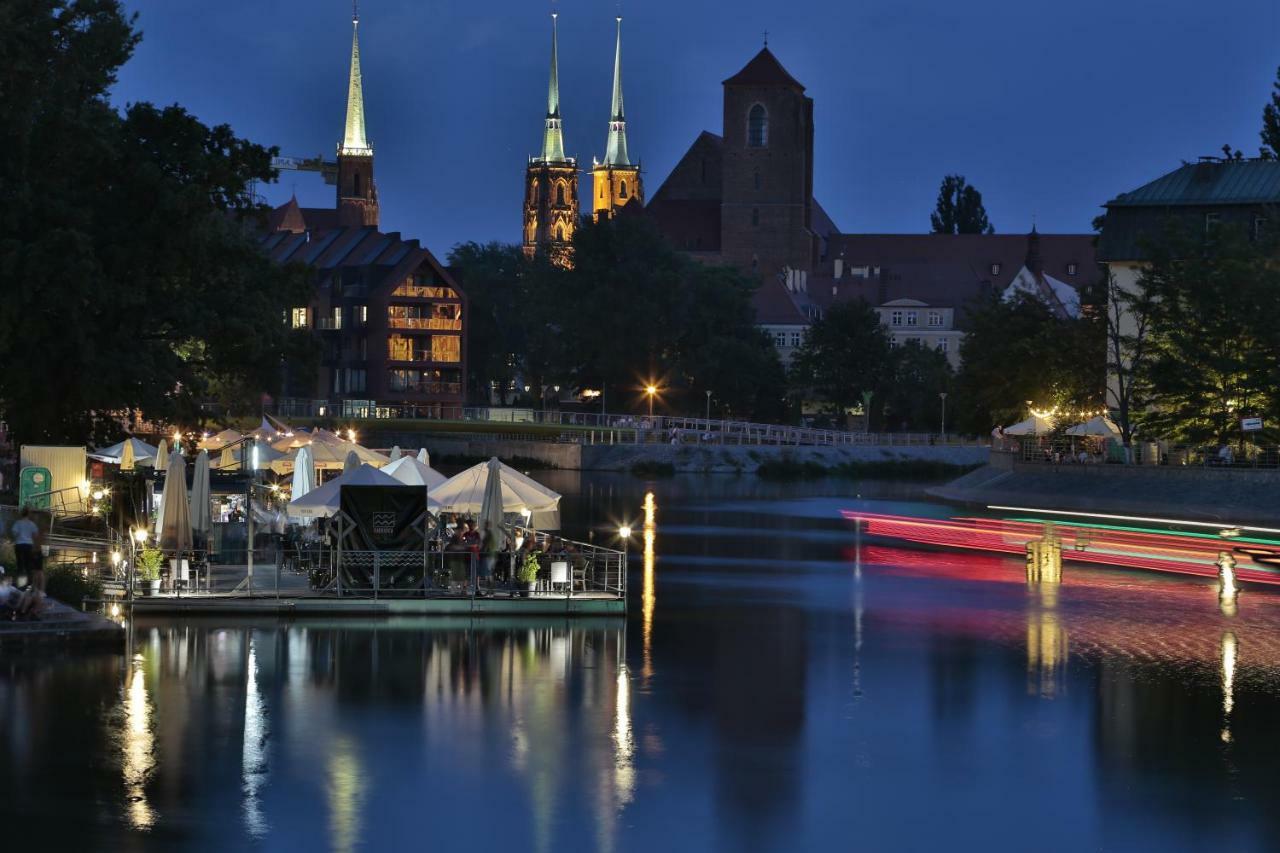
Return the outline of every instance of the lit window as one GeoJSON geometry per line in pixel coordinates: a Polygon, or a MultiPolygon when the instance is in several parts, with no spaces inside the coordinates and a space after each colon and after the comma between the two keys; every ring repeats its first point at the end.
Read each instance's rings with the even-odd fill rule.
{"type": "Polygon", "coordinates": [[[358,305],[359,321],[362,324],[367,323],[368,319],[368,305],[358,305]]]}
{"type": "Polygon", "coordinates": [[[757,103],[750,108],[748,116],[748,147],[757,148],[767,147],[768,141],[768,120],[767,111],[763,105],[757,103]]]}
{"type": "Polygon", "coordinates": [[[332,328],[339,331],[342,327],[342,309],[339,305],[332,308],[332,328]]]}
{"type": "Polygon", "coordinates": [[[461,361],[461,337],[452,335],[434,335],[431,339],[431,355],[432,361],[438,362],[457,363],[461,361]]]}
{"type": "Polygon", "coordinates": [[[929,327],[941,327],[943,324],[942,313],[938,311],[929,311],[927,314],[927,322],[929,327]]]}
{"type": "Polygon", "coordinates": [[[1069,263],[1067,266],[1067,271],[1068,275],[1073,276],[1077,275],[1077,263],[1069,263]]]}
{"type": "Polygon", "coordinates": [[[890,325],[897,327],[903,325],[903,312],[899,310],[891,311],[890,318],[890,325]]]}
{"type": "Polygon", "coordinates": [[[308,317],[309,308],[303,308],[296,308],[292,309],[292,313],[291,324],[293,328],[305,328],[309,326],[308,317]]]}
{"type": "Polygon", "coordinates": [[[906,311],[906,325],[914,327],[918,325],[918,312],[914,311],[906,311]]]}
{"type": "Polygon", "coordinates": [[[1000,263],[993,263],[990,268],[990,274],[993,276],[999,276],[1002,267],[1000,263]]]}

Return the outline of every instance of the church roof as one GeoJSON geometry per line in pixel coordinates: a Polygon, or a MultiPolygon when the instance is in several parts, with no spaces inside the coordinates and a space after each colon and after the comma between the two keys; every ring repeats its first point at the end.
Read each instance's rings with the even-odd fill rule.
{"type": "Polygon", "coordinates": [[[268,218],[268,231],[285,231],[295,233],[306,231],[307,227],[304,216],[295,195],[285,204],[273,209],[268,218]]]}
{"type": "Polygon", "coordinates": [[[805,91],[805,87],[789,74],[770,50],[766,46],[735,75],[724,81],[722,85],[760,86],[781,85],[794,87],[801,91],[805,91]]]}

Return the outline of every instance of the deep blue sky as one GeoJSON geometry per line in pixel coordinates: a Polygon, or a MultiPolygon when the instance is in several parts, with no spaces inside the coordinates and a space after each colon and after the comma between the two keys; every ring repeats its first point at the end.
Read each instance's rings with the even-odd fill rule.
{"type": "MultiPolygon", "coordinates": [[[[1080,0],[1048,4],[1009,0],[962,4],[949,0],[701,0],[624,3],[624,79],[631,158],[642,158],[651,195],[701,129],[721,131],[721,82],[756,53],[767,28],[772,50],[816,100],[815,194],[842,230],[852,232],[925,232],[941,175],[960,172],[982,191],[992,221],[1001,232],[1028,230],[1034,214],[1042,231],[1086,231],[1101,202],[1228,142],[1256,154],[1260,115],[1280,60],[1280,4],[1272,0],[1165,0],[1080,0]]],[[[383,228],[421,239],[441,257],[459,240],[518,240],[524,163],[538,149],[545,106],[550,4],[530,1],[362,0],[361,42],[369,134],[376,151],[383,228]]],[[[350,3],[343,0],[130,0],[145,39],[119,78],[118,101],[181,102],[208,123],[229,122],[239,134],[294,155],[332,154],[342,131],[350,37],[350,3]]],[[[561,86],[567,150],[584,162],[603,154],[609,98],[615,1],[561,0],[561,86]]],[[[302,204],[332,205],[333,191],[312,174],[287,173],[265,193],[272,203],[284,202],[295,187],[302,204]]]]}

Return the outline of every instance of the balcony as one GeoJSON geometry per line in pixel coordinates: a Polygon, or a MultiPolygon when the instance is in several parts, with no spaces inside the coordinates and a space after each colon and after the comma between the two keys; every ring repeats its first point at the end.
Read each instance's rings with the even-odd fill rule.
{"type": "Polygon", "coordinates": [[[448,318],[410,318],[393,316],[388,318],[388,326],[392,329],[442,331],[462,331],[463,326],[461,318],[452,319],[448,318]]]}
{"type": "Polygon", "coordinates": [[[329,317],[321,317],[316,320],[316,329],[320,331],[340,331],[343,327],[342,320],[329,317]]]}

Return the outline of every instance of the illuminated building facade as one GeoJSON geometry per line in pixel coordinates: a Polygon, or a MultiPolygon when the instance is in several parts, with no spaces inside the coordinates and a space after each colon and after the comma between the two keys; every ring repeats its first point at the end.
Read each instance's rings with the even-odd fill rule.
{"type": "Polygon", "coordinates": [[[621,17],[618,17],[611,107],[605,156],[603,161],[594,162],[592,171],[593,185],[593,216],[598,220],[610,218],[630,204],[641,206],[645,203],[640,167],[630,163],[627,145],[626,126],[621,77],[621,17]]]}
{"type": "Polygon", "coordinates": [[[565,156],[558,82],[558,56],[557,15],[552,13],[553,26],[548,101],[541,156],[530,159],[526,170],[523,221],[523,250],[530,258],[542,249],[562,257],[570,245],[579,215],[578,184],[578,169],[576,159],[565,156]]]}

